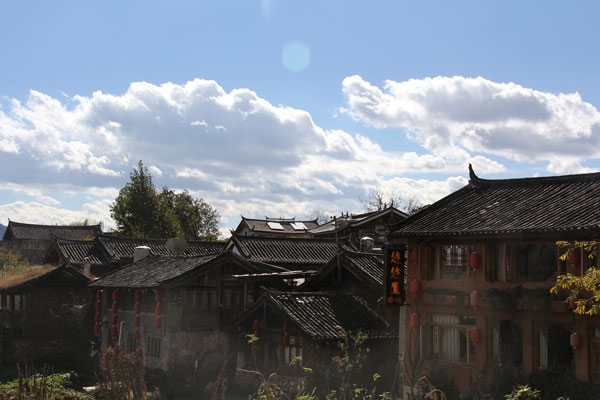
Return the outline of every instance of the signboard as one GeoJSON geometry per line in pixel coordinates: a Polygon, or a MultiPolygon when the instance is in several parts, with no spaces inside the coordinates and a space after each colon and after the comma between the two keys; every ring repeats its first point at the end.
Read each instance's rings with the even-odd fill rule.
{"type": "Polygon", "coordinates": [[[385,304],[390,305],[403,305],[406,297],[405,269],[406,265],[405,246],[392,246],[386,247],[385,254],[384,296],[385,304]]]}

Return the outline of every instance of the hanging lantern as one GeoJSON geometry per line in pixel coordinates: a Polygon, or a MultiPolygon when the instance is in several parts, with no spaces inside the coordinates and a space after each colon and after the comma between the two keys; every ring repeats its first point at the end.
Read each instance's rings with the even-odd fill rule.
{"type": "Polygon", "coordinates": [[[477,308],[479,304],[479,301],[480,295],[477,291],[473,291],[470,296],[470,303],[473,308],[477,308]]]}
{"type": "Polygon", "coordinates": [[[583,343],[583,340],[582,335],[576,332],[570,335],[570,345],[576,349],[581,347],[583,343]]]}
{"type": "Polygon", "coordinates": [[[134,310],[135,314],[139,314],[141,311],[141,304],[137,303],[136,303],[134,307],[134,310]]]}
{"type": "Polygon", "coordinates": [[[94,335],[97,336],[98,336],[100,329],[100,327],[98,323],[97,322],[94,326],[94,335]]]}
{"type": "Polygon", "coordinates": [[[118,315],[113,315],[112,318],[112,325],[117,325],[118,321],[118,315]]]}
{"type": "Polygon", "coordinates": [[[111,330],[111,334],[113,338],[116,338],[118,334],[118,330],[116,326],[113,326],[111,330]]]}
{"type": "Polygon", "coordinates": [[[118,295],[118,291],[116,290],[115,289],[112,293],[112,299],[115,303],[117,301],[119,296],[118,295]]]}
{"type": "Polygon", "coordinates": [[[476,251],[470,254],[470,267],[474,269],[479,269],[480,265],[480,258],[476,251]]]}
{"type": "Polygon", "coordinates": [[[101,310],[101,308],[102,306],[100,301],[97,301],[95,306],[95,310],[96,312],[100,312],[101,310]]]}
{"type": "Polygon", "coordinates": [[[156,329],[161,329],[162,327],[162,320],[160,316],[157,316],[156,319],[155,325],[156,329]]]}
{"type": "Polygon", "coordinates": [[[162,293],[158,291],[156,291],[155,294],[155,300],[157,303],[162,301],[162,293]]]}
{"type": "Polygon", "coordinates": [[[141,292],[140,290],[136,290],[135,293],[135,301],[138,302],[141,300],[141,292]]]}
{"type": "Polygon", "coordinates": [[[417,313],[412,313],[409,320],[409,324],[412,329],[414,329],[418,328],[419,324],[419,317],[417,313]]]}
{"type": "Polygon", "coordinates": [[[158,314],[158,316],[162,314],[162,307],[160,303],[157,303],[155,307],[155,312],[157,316],[158,314]]]}
{"type": "Polygon", "coordinates": [[[118,305],[116,303],[116,302],[112,304],[112,313],[115,314],[118,312],[118,305]]]}
{"type": "Polygon", "coordinates": [[[414,262],[418,262],[419,258],[419,253],[418,248],[415,248],[411,250],[410,254],[409,261],[414,262]]]}
{"type": "Polygon", "coordinates": [[[135,327],[139,327],[140,323],[140,317],[138,316],[137,315],[134,319],[134,325],[135,327]]]}
{"type": "Polygon", "coordinates": [[[134,336],[136,340],[140,340],[140,332],[137,328],[135,331],[134,329],[134,336]]]}
{"type": "Polygon", "coordinates": [[[422,285],[420,281],[416,280],[410,283],[410,292],[415,295],[419,293],[421,291],[422,285]]]}
{"type": "Polygon", "coordinates": [[[97,300],[101,300],[102,298],[102,290],[97,290],[96,294],[96,298],[97,300]]]}
{"type": "Polygon", "coordinates": [[[471,330],[471,341],[474,343],[479,343],[481,339],[481,330],[477,328],[475,328],[471,330]]]}
{"type": "Polygon", "coordinates": [[[571,265],[579,265],[580,263],[580,258],[581,252],[579,248],[574,248],[569,251],[568,264],[571,265]]]}
{"type": "Polygon", "coordinates": [[[283,343],[284,347],[289,347],[290,345],[290,336],[286,333],[284,335],[283,339],[283,343]]]}
{"type": "Polygon", "coordinates": [[[101,321],[101,317],[99,313],[96,313],[94,317],[94,319],[95,323],[99,323],[101,321]]]}
{"type": "Polygon", "coordinates": [[[289,330],[288,324],[285,320],[284,322],[283,320],[282,327],[283,332],[287,333],[289,330]]]}

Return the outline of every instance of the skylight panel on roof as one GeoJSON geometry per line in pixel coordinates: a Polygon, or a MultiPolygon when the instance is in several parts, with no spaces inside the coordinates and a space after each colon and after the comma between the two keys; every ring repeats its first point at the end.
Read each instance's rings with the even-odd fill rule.
{"type": "Polygon", "coordinates": [[[284,230],[283,226],[280,223],[276,222],[272,222],[270,221],[266,224],[273,230],[284,230]]]}
{"type": "Polygon", "coordinates": [[[290,224],[294,230],[306,230],[307,228],[303,222],[294,222],[290,224]]]}

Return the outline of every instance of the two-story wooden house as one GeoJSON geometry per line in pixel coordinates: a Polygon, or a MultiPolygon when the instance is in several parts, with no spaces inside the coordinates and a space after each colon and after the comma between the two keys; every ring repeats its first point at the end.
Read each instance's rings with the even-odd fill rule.
{"type": "Polygon", "coordinates": [[[598,257],[586,254],[580,249],[573,249],[565,262],[558,258],[565,251],[557,248],[556,241],[598,240],[600,233],[600,173],[591,174],[500,180],[479,179],[470,167],[470,183],[395,226],[390,236],[393,244],[406,246],[408,256],[406,325],[404,359],[425,358],[425,371],[432,366],[443,368],[463,393],[472,393],[479,387],[489,387],[497,377],[494,373],[498,367],[512,368],[524,375],[549,369],[564,368],[579,380],[600,382],[600,317],[575,316],[567,305],[549,294],[557,275],[567,272],[582,274],[590,265],[598,265],[598,257]]]}

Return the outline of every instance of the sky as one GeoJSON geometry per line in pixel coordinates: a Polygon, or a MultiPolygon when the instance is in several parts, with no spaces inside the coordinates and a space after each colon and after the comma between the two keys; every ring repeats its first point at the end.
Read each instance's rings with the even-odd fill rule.
{"type": "Polygon", "coordinates": [[[326,215],[363,211],[360,201],[376,190],[431,203],[467,184],[469,162],[480,177],[495,179],[595,172],[600,169],[600,68],[598,16],[600,3],[593,1],[339,1],[229,0],[201,1],[0,1],[0,223],[16,222],[66,224],[87,218],[102,222],[106,230],[115,228],[109,208],[140,159],[149,168],[157,188],[184,189],[218,209],[224,236],[244,217],[310,217],[315,209],[326,215]]]}

